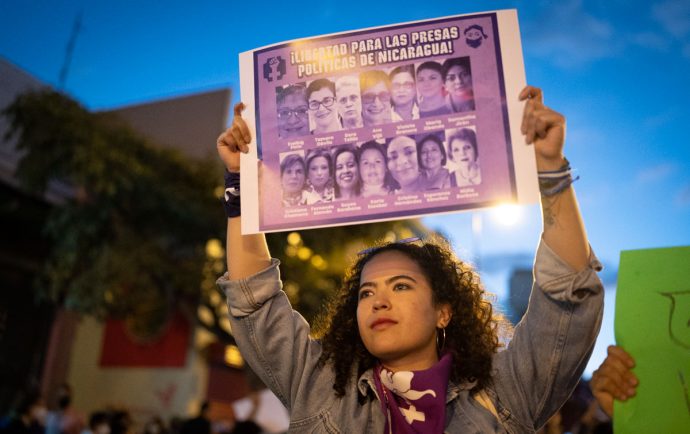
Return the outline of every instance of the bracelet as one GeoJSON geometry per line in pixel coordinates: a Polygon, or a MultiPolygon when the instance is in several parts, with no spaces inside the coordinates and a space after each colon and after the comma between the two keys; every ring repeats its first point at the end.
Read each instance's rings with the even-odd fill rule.
{"type": "Polygon", "coordinates": [[[567,159],[566,158],[562,167],[556,170],[550,171],[539,171],[538,173],[539,189],[541,194],[547,197],[556,195],[564,191],[580,178],[579,176],[573,178],[573,172],[567,159]]]}
{"type": "Polygon", "coordinates": [[[540,180],[539,183],[539,187],[541,195],[548,197],[557,195],[565,190],[576,181],[581,178],[578,176],[574,178],[570,175],[569,175],[560,179],[556,182],[551,182],[547,183],[540,180]]]}
{"type": "Polygon", "coordinates": [[[226,170],[224,175],[225,187],[223,202],[226,214],[228,218],[237,217],[241,215],[240,186],[240,172],[230,172],[226,170]]]}

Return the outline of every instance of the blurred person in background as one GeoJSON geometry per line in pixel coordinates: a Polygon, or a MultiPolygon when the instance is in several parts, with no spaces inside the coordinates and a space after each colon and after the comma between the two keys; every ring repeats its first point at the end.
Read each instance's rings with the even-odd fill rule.
{"type": "Polygon", "coordinates": [[[86,426],[83,415],[74,408],[72,404],[73,394],[71,386],[67,383],[63,383],[58,386],[56,395],[57,409],[49,412],[46,421],[46,434],[79,434],[86,426]]]}
{"type": "Polygon", "coordinates": [[[6,420],[0,426],[0,434],[42,434],[45,432],[44,425],[47,414],[47,409],[38,388],[30,388],[21,394],[13,406],[12,411],[6,420]]]}

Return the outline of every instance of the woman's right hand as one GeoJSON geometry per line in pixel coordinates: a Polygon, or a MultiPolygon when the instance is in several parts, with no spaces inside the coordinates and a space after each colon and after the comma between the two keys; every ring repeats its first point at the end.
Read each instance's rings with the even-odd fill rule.
{"type": "Polygon", "coordinates": [[[638,380],[632,370],[635,365],[634,360],[621,346],[608,346],[608,353],[607,357],[600,367],[594,372],[590,383],[593,394],[605,412],[612,418],[613,412],[613,400],[617,399],[621,401],[625,401],[635,395],[635,390],[638,384],[638,380]]]}
{"type": "Polygon", "coordinates": [[[241,102],[234,106],[234,116],[231,126],[220,135],[217,140],[217,148],[219,155],[225,166],[229,172],[240,172],[240,159],[239,152],[247,153],[249,149],[248,146],[251,141],[251,135],[247,126],[240,113],[244,110],[245,105],[241,102]]]}

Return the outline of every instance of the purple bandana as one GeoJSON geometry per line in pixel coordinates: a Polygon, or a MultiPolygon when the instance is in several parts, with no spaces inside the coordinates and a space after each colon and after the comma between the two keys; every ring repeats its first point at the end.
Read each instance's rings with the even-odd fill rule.
{"type": "Polygon", "coordinates": [[[438,363],[428,369],[419,371],[404,371],[392,372],[379,365],[375,368],[374,377],[376,388],[382,403],[382,409],[386,417],[386,424],[385,433],[402,433],[439,434],[443,433],[445,422],[445,400],[452,362],[451,354],[445,354],[438,363]]]}

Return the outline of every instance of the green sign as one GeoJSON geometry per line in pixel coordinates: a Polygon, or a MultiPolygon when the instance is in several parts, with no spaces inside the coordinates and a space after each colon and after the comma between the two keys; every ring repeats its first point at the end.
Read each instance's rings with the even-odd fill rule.
{"type": "Polygon", "coordinates": [[[635,373],[639,380],[636,397],[625,402],[614,401],[614,433],[619,434],[647,434],[651,433],[690,434],[690,247],[678,247],[646,250],[626,251],[621,253],[616,300],[615,327],[616,340],[636,361],[635,373]]]}

